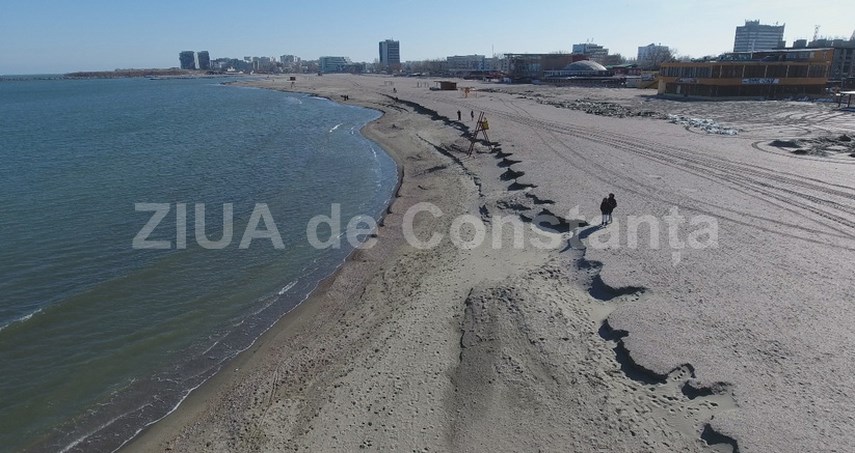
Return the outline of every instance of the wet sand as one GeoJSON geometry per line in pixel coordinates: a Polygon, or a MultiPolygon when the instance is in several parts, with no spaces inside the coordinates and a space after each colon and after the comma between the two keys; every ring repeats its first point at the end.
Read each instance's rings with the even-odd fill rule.
{"type": "MultiPolygon", "coordinates": [[[[855,367],[847,351],[855,342],[850,326],[855,319],[851,280],[855,255],[855,160],[842,149],[803,154],[770,145],[771,141],[855,135],[855,116],[824,105],[792,102],[682,102],[658,99],[650,91],[489,85],[461,80],[473,93],[430,91],[413,79],[329,74],[320,78],[299,76],[295,89],[382,110],[386,114],[363,131],[396,158],[403,170],[402,185],[372,249],[358,252],[305,303],[286,317],[228,368],[125,449],[131,451],[560,451],[849,451],[855,443],[855,419],[847,404],[855,394],[855,367]],[[530,228],[520,249],[499,219],[529,220],[554,214],[561,247],[544,250],[529,241],[554,237],[530,228]],[[459,248],[449,238],[453,219],[464,213],[483,221],[487,238],[497,236],[500,247],[459,248]],[[415,219],[415,234],[424,241],[436,231],[446,235],[437,247],[420,251],[401,235],[407,209],[420,202],[434,203],[444,215],[419,214],[415,219]],[[465,155],[471,111],[488,115],[492,145],[480,143],[473,158],[465,155]],[[669,113],[708,119],[738,131],[738,135],[718,135],[661,120],[669,113]],[[590,114],[574,100],[601,105],[607,102],[650,115],[615,117],[590,114]],[[599,224],[599,200],[611,191],[619,198],[614,223],[604,230],[584,223],[599,224]]],[[[265,88],[289,90],[290,82],[283,78],[254,82],[265,88]]]]}

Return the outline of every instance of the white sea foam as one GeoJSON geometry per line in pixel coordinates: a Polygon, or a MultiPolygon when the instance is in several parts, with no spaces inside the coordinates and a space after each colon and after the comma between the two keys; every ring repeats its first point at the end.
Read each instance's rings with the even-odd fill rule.
{"type": "Polygon", "coordinates": [[[22,323],[27,321],[31,319],[35,315],[43,311],[40,308],[26,315],[20,317],[0,326],[0,331],[1,331],[14,324],[18,323],[22,323]]]}
{"type": "Polygon", "coordinates": [[[291,282],[281,289],[278,293],[279,296],[283,295],[288,291],[295,286],[298,281],[296,280],[292,282],[291,282]]]}
{"type": "MultiPolygon", "coordinates": [[[[98,427],[88,433],[81,436],[70,443],[60,450],[60,453],[65,453],[73,449],[93,435],[103,430],[114,423],[130,414],[141,411],[146,407],[151,406],[151,403],[146,403],[136,409],[121,414],[102,424],[98,427]]],[[[113,452],[117,451],[121,446],[114,450],[113,452]]],[[[121,445],[124,446],[127,441],[121,445]]]]}

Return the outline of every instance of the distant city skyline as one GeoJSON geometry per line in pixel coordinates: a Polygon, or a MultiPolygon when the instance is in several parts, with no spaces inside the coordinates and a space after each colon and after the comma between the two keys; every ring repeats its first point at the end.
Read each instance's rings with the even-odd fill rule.
{"type": "Polygon", "coordinates": [[[227,57],[295,55],[309,61],[325,55],[342,55],[356,62],[373,62],[378,57],[378,43],[392,36],[401,43],[401,61],[440,59],[454,55],[570,51],[573,44],[593,42],[625,57],[635,58],[638,47],[653,43],[668,46],[678,54],[698,57],[732,51],[735,29],[747,20],[758,20],[763,24],[786,24],[784,38],[789,46],[796,39],[812,39],[815,24],[820,26],[819,37],[850,37],[855,24],[849,20],[854,9],[850,0],[828,0],[821,8],[800,0],[768,0],[703,2],[699,0],[663,1],[642,6],[627,0],[586,4],[549,0],[521,6],[489,5],[482,10],[446,0],[427,2],[403,1],[391,4],[378,0],[358,2],[324,1],[295,4],[270,0],[259,0],[240,5],[222,0],[173,2],[160,0],[132,3],[90,0],[77,2],[12,0],[3,6],[4,27],[0,28],[0,74],[61,73],[82,70],[111,70],[119,68],[166,68],[179,66],[177,52],[189,49],[208,49],[211,59],[227,57]]]}

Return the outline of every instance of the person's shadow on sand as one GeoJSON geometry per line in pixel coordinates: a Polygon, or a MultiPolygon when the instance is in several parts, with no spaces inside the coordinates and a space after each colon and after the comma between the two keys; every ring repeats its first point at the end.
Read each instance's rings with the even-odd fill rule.
{"type": "Polygon", "coordinates": [[[578,237],[579,240],[583,240],[587,238],[594,233],[600,230],[605,228],[605,225],[593,225],[595,226],[590,226],[580,231],[578,237]]]}
{"type": "Polygon", "coordinates": [[[583,249],[587,247],[581,241],[587,238],[592,234],[604,228],[604,225],[598,225],[594,226],[590,226],[583,228],[585,229],[580,228],[576,230],[579,234],[574,234],[568,241],[567,245],[558,253],[562,253],[572,249],[583,249]]]}

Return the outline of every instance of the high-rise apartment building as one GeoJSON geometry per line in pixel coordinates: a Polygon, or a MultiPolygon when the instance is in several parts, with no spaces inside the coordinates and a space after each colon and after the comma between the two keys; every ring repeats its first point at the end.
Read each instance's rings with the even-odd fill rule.
{"type": "Polygon", "coordinates": [[[476,71],[484,71],[485,67],[486,57],[483,55],[466,55],[464,56],[450,56],[446,58],[448,71],[452,73],[462,73],[476,71]]]}
{"type": "Polygon", "coordinates": [[[751,52],[755,51],[781,49],[785,47],[785,43],[783,39],[785,25],[763,25],[759,23],[759,20],[751,21],[746,20],[744,26],[736,26],[733,52],[751,52]]]}
{"type": "Polygon", "coordinates": [[[198,69],[203,70],[210,70],[211,68],[210,56],[208,51],[201,51],[196,54],[197,65],[198,69]]]}
{"type": "Polygon", "coordinates": [[[855,85],[855,36],[849,40],[839,39],[831,39],[823,38],[811,41],[810,43],[799,43],[803,45],[798,47],[795,42],[793,48],[829,48],[833,49],[833,56],[829,73],[829,79],[836,82],[840,82],[843,89],[852,89],[855,85]]]}
{"type": "Polygon", "coordinates": [[[660,64],[671,59],[671,52],[668,46],[657,45],[652,43],[646,46],[638,46],[637,63],[642,69],[657,69],[660,64]]]}
{"type": "Polygon", "coordinates": [[[196,69],[195,59],[195,55],[193,51],[183,51],[179,53],[180,69],[189,69],[191,70],[196,69]]]}
{"type": "Polygon", "coordinates": [[[592,43],[572,44],[572,54],[581,54],[586,55],[589,59],[597,62],[603,64],[608,56],[608,49],[600,45],[592,43]]]}
{"type": "Polygon", "coordinates": [[[343,72],[347,66],[352,64],[351,60],[347,57],[333,56],[321,56],[318,61],[319,71],[323,73],[332,73],[343,72]]]}
{"type": "Polygon", "coordinates": [[[385,67],[395,67],[399,66],[401,62],[400,53],[400,45],[399,41],[388,39],[387,40],[379,42],[379,48],[380,64],[385,67]]]}

